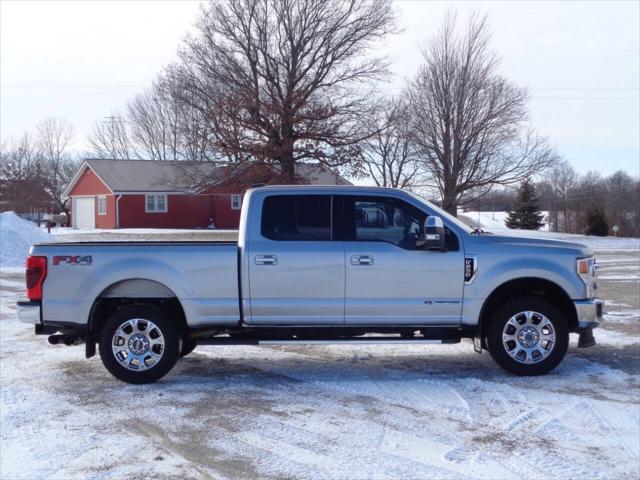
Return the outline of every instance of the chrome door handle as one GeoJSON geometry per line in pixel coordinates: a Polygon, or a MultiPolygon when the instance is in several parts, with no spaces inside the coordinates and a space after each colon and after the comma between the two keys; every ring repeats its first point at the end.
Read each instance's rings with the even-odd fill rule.
{"type": "Polygon", "coordinates": [[[277,256],[275,255],[256,255],[255,260],[255,264],[258,265],[277,265],[277,256]]]}
{"type": "Polygon", "coordinates": [[[372,265],[374,264],[374,260],[372,256],[368,255],[353,255],[351,258],[351,265],[372,265]]]}

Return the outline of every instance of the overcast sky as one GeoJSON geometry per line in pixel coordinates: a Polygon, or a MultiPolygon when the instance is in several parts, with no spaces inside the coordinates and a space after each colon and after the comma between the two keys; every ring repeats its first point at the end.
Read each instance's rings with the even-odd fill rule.
{"type": "MultiPolygon", "coordinates": [[[[530,112],[534,127],[552,140],[560,152],[578,171],[598,170],[605,175],[621,168],[635,175],[640,175],[640,2],[560,2],[447,2],[401,1],[396,3],[399,25],[405,31],[387,40],[386,51],[393,59],[394,82],[389,89],[397,90],[404,79],[412,76],[421,60],[420,50],[442,23],[447,8],[464,15],[476,9],[488,14],[493,34],[493,46],[502,58],[501,72],[519,86],[528,86],[531,94],[530,112]]],[[[192,26],[199,10],[199,1],[38,1],[0,0],[0,137],[4,139],[34,128],[39,121],[50,116],[65,117],[73,123],[77,131],[75,148],[86,148],[85,138],[95,121],[124,108],[128,99],[149,85],[162,66],[176,58],[175,53],[181,39],[192,26]]]]}

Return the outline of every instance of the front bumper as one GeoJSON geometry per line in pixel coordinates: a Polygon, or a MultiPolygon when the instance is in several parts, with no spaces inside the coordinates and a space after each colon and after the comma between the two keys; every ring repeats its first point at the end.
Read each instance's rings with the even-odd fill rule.
{"type": "Polygon", "coordinates": [[[604,301],[597,299],[590,299],[586,300],[574,300],[574,304],[576,309],[578,324],[578,328],[584,329],[585,328],[595,328],[599,326],[603,319],[603,315],[604,301]]]}
{"type": "Polygon", "coordinates": [[[40,304],[39,302],[31,301],[17,301],[17,315],[20,322],[32,324],[41,324],[40,304]]]}

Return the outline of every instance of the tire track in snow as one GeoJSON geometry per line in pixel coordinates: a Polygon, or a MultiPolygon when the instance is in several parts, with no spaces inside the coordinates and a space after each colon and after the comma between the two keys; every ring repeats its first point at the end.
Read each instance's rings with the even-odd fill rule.
{"type": "Polygon", "coordinates": [[[468,478],[492,480],[496,478],[505,478],[510,477],[512,472],[493,460],[479,453],[475,453],[471,456],[465,458],[464,462],[456,461],[456,456],[452,454],[460,449],[454,445],[449,445],[432,441],[427,438],[421,438],[408,434],[393,431],[386,434],[383,452],[411,460],[454,475],[460,478],[460,476],[468,478]]]}

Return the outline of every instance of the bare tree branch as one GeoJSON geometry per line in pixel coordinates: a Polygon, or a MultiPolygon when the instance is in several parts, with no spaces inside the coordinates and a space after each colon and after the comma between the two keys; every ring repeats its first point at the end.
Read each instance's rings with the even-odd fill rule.
{"type": "Polygon", "coordinates": [[[368,123],[367,130],[374,132],[373,136],[364,141],[362,151],[363,160],[366,170],[378,186],[398,188],[411,188],[416,186],[420,172],[415,148],[411,141],[409,130],[409,114],[405,98],[397,98],[389,100],[380,100],[377,107],[365,121],[368,123]]]}
{"type": "Polygon", "coordinates": [[[137,95],[127,106],[127,116],[130,127],[132,140],[137,144],[142,156],[156,160],[183,160],[196,161],[216,159],[220,157],[211,138],[210,126],[202,112],[181,99],[182,93],[179,77],[175,73],[175,67],[170,66],[160,75],[150,90],[137,95]]]}
{"type": "Polygon", "coordinates": [[[71,156],[70,149],[75,134],[73,127],[67,120],[59,118],[47,118],[36,126],[38,147],[44,171],[43,180],[44,188],[56,202],[59,208],[68,213],[69,211],[67,203],[68,199],[64,197],[63,192],[77,170],[80,162],[71,156]]]}
{"type": "Polygon", "coordinates": [[[93,153],[96,157],[111,159],[128,159],[137,157],[137,153],[134,145],[131,139],[125,119],[118,114],[113,114],[104,120],[96,122],[88,140],[93,149],[93,153]]]}

